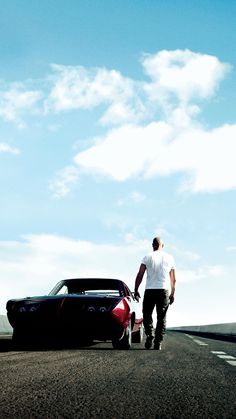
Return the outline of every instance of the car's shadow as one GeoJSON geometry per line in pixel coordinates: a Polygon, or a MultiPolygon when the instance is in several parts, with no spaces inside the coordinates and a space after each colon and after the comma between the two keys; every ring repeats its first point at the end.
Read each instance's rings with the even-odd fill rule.
{"type": "Polygon", "coordinates": [[[11,336],[7,335],[0,335],[0,352],[8,352],[12,350],[12,340],[11,336]]]}
{"type": "MultiPolygon", "coordinates": [[[[18,352],[33,351],[31,352],[38,351],[47,351],[70,350],[86,350],[107,351],[111,350],[112,351],[118,351],[124,352],[128,350],[122,349],[114,349],[111,342],[94,341],[90,343],[83,343],[63,341],[59,342],[55,340],[48,341],[48,340],[38,343],[29,344],[27,345],[15,346],[10,335],[6,335],[2,336],[0,334],[0,352],[18,352]]],[[[141,350],[145,349],[143,344],[133,343],[129,350],[141,350]]]]}

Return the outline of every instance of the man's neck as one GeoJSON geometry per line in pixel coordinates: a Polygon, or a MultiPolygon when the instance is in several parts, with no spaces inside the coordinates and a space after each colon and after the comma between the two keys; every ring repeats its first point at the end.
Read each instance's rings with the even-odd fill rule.
{"type": "Polygon", "coordinates": [[[158,252],[159,250],[159,252],[163,249],[159,248],[157,249],[153,249],[154,252],[158,252]]]}

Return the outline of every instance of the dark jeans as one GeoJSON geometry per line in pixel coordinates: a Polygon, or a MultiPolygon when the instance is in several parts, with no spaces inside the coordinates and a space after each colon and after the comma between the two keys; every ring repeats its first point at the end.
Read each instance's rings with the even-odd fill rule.
{"type": "Polygon", "coordinates": [[[169,305],[169,294],[168,290],[162,289],[146,289],[144,294],[143,307],[143,322],[146,335],[153,336],[153,320],[152,316],[154,308],[156,307],[157,319],[156,329],[155,334],[155,343],[157,344],[161,342],[165,333],[166,329],[166,315],[169,305]]]}

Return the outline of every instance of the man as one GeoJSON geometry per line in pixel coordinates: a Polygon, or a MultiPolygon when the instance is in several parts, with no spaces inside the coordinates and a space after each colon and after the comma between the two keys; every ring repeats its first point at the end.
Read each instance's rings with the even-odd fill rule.
{"type": "Polygon", "coordinates": [[[175,285],[176,281],[175,274],[175,265],[173,257],[169,254],[163,251],[164,244],[160,237],[155,237],[152,244],[153,252],[144,257],[140,266],[135,282],[135,297],[139,302],[140,295],[138,291],[139,286],[142,282],[145,271],[147,271],[147,276],[143,304],[143,322],[146,336],[145,349],[151,349],[154,339],[154,349],[160,350],[162,341],[166,330],[166,315],[169,304],[174,303],[175,285]],[[153,324],[152,313],[156,305],[157,321],[155,337],[153,331],[153,324]]]}

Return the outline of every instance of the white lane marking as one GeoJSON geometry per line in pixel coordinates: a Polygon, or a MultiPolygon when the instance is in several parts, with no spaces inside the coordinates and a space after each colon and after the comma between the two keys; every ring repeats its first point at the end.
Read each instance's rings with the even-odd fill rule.
{"type": "MultiPolygon", "coordinates": [[[[228,355],[223,351],[209,351],[213,354],[222,359],[223,359],[229,364],[236,367],[236,358],[230,355],[228,355]]],[[[191,336],[187,334],[185,334],[185,335],[193,340],[193,341],[201,346],[207,346],[209,345],[199,340],[195,339],[194,340],[194,336],[191,336]]]]}
{"type": "Polygon", "coordinates": [[[223,351],[211,351],[212,354],[217,355],[217,357],[224,360],[229,364],[232,366],[236,366],[236,358],[234,356],[228,355],[223,351]]]}
{"type": "Polygon", "coordinates": [[[200,340],[193,338],[195,337],[187,334],[185,334],[186,336],[190,338],[196,343],[201,346],[208,346],[208,344],[200,340]]]}
{"type": "Polygon", "coordinates": [[[226,355],[217,355],[219,358],[227,360],[226,359],[236,360],[236,358],[230,355],[224,354],[226,355]]]}
{"type": "Polygon", "coordinates": [[[236,367],[236,360],[226,360],[227,363],[231,365],[236,367]]]}
{"type": "Polygon", "coordinates": [[[208,346],[208,344],[202,341],[195,339],[193,339],[194,342],[201,346],[208,346]]]}

